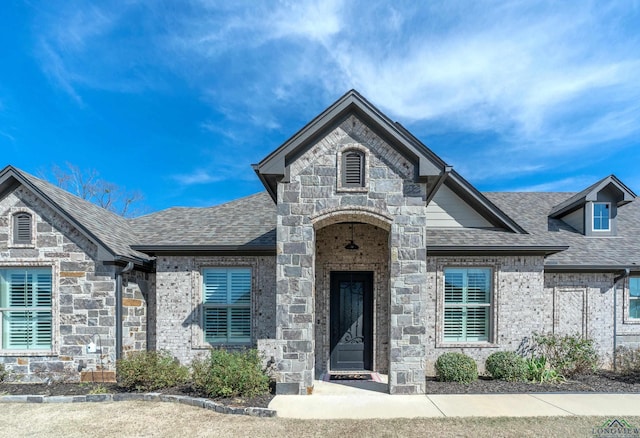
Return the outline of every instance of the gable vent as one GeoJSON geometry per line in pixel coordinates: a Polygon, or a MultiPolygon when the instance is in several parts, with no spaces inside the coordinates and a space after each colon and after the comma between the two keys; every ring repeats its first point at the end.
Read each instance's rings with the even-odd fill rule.
{"type": "Polygon", "coordinates": [[[32,236],[31,223],[32,225],[31,215],[24,213],[19,213],[14,216],[14,243],[31,243],[32,236]]]}
{"type": "Polygon", "coordinates": [[[349,152],[345,154],[344,165],[344,185],[350,187],[364,187],[364,158],[362,154],[358,152],[349,152]]]}

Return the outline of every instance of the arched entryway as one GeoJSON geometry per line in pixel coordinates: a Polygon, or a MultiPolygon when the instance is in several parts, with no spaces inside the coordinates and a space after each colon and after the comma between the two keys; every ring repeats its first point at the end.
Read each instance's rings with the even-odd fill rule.
{"type": "Polygon", "coordinates": [[[325,219],[314,224],[316,236],[315,269],[315,361],[316,379],[331,371],[366,370],[388,374],[389,364],[389,232],[387,223],[370,217],[351,213],[325,219]]]}

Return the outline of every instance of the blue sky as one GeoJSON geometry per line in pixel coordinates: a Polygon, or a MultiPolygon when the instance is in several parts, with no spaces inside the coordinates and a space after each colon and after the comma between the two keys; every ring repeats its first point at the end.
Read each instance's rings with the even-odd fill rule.
{"type": "Polygon", "coordinates": [[[633,190],[640,194],[640,6],[639,0],[542,2],[522,1],[366,1],[346,0],[261,2],[251,1],[17,1],[2,2],[0,13],[0,147],[3,162],[40,176],[68,161],[81,168],[98,170],[100,178],[143,193],[149,212],[173,206],[209,206],[263,190],[250,165],[260,160],[348,90],[354,87],[382,111],[405,126],[480,190],[577,191],[613,172],[633,190]]]}

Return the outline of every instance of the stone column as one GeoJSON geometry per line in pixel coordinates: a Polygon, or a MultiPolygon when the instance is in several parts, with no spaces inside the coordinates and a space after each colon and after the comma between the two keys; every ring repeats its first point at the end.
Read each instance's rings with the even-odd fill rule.
{"type": "Polygon", "coordinates": [[[390,394],[423,394],[425,390],[426,322],[426,296],[427,292],[425,230],[425,216],[418,214],[397,216],[391,230],[390,243],[391,260],[390,267],[390,282],[391,316],[389,390],[390,394]]]}
{"type": "Polygon", "coordinates": [[[313,292],[315,275],[314,270],[314,256],[315,243],[313,226],[309,222],[308,217],[311,211],[305,211],[312,205],[299,203],[299,183],[280,183],[278,189],[277,259],[276,318],[276,337],[283,356],[277,359],[277,367],[279,375],[276,387],[277,394],[308,394],[312,391],[314,372],[314,315],[315,309],[313,292]]]}

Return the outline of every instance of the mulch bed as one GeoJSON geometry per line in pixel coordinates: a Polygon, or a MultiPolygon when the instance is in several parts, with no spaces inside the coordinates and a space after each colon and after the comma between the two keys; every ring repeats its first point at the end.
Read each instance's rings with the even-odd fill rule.
{"type": "MultiPolygon", "coordinates": [[[[577,376],[562,383],[544,384],[525,382],[510,382],[483,377],[470,384],[463,384],[452,382],[439,382],[434,378],[428,377],[426,383],[426,394],[483,394],[553,392],[590,392],[613,393],[640,393],[640,374],[625,376],[607,371],[601,371],[595,374],[577,376]]],[[[37,395],[58,396],[87,395],[99,388],[104,388],[109,393],[122,393],[127,391],[115,384],[69,383],[37,384],[0,383],[0,395],[37,395]]],[[[241,407],[262,407],[266,408],[274,396],[274,387],[270,394],[251,398],[236,397],[211,399],[217,403],[228,406],[241,407]]],[[[182,386],[155,391],[163,394],[180,395],[195,397],[203,397],[189,386],[182,386]]]]}
{"type": "Polygon", "coordinates": [[[640,393],[640,374],[625,376],[608,371],[600,371],[595,374],[575,376],[561,383],[551,383],[511,382],[500,380],[496,380],[486,377],[480,377],[477,381],[470,384],[463,384],[451,382],[440,382],[433,378],[427,378],[426,389],[426,394],[459,394],[524,393],[573,392],[627,393],[640,393]]]}
{"type": "MultiPolygon", "coordinates": [[[[113,383],[54,383],[50,384],[0,383],[0,395],[35,395],[60,396],[87,395],[93,393],[96,389],[105,390],[104,392],[113,394],[131,392],[113,383]]],[[[210,398],[215,402],[226,406],[241,407],[256,407],[267,408],[269,403],[274,398],[274,392],[272,389],[271,393],[255,397],[244,397],[210,398]]],[[[181,386],[147,392],[153,392],[165,394],[207,398],[194,390],[189,386],[181,386]]]]}

